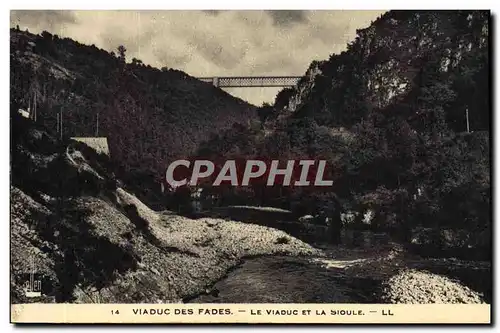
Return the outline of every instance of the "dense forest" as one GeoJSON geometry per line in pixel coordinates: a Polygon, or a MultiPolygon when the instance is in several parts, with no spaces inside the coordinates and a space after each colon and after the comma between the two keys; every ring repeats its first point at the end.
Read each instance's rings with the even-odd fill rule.
{"type": "Polygon", "coordinates": [[[220,192],[226,203],[247,203],[278,206],[294,211],[299,215],[307,214],[329,216],[340,213],[351,213],[355,217],[347,222],[353,228],[369,228],[373,230],[392,230],[409,242],[416,227],[433,230],[432,243],[438,246],[446,243],[450,232],[455,243],[488,255],[491,235],[490,132],[490,114],[489,11],[390,11],[379,18],[366,29],[358,30],[356,39],[348,45],[347,50],[324,61],[314,61],[295,88],[285,89],[278,94],[274,105],[265,105],[257,111],[260,119],[249,126],[237,125],[202,145],[196,155],[214,159],[222,156],[235,159],[262,158],[286,160],[303,158],[312,159],[322,158],[329,160],[328,178],[334,180],[334,186],[320,192],[291,187],[239,189],[223,188],[210,190],[220,192]]]}

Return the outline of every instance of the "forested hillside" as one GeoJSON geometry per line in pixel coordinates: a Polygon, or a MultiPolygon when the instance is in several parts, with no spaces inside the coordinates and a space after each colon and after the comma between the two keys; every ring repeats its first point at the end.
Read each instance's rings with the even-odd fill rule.
{"type": "Polygon", "coordinates": [[[245,197],[262,204],[278,204],[302,214],[331,214],[335,210],[355,213],[353,225],[362,228],[399,230],[407,241],[416,227],[431,228],[437,232],[436,247],[448,242],[441,231],[447,229],[472,231],[473,237],[454,235],[454,239],[460,238],[461,246],[479,247],[489,253],[491,195],[490,178],[490,78],[489,51],[489,11],[389,11],[366,28],[358,31],[358,35],[343,53],[331,56],[329,60],[313,62],[296,88],[280,91],[274,105],[267,105],[257,111],[263,123],[253,123],[250,128],[230,130],[204,145],[198,154],[205,156],[224,153],[228,156],[278,158],[284,160],[291,158],[326,158],[330,165],[328,177],[335,183],[328,191],[307,193],[303,188],[259,189],[244,193],[245,197]],[[366,212],[372,217],[367,227],[366,212]]]}
{"type": "Polygon", "coordinates": [[[161,178],[166,167],[173,159],[187,155],[197,148],[198,143],[209,138],[210,134],[229,127],[234,123],[246,123],[255,116],[255,108],[242,100],[235,98],[210,84],[201,82],[183,72],[166,68],[159,69],[144,65],[140,60],[134,58],[130,64],[125,62],[126,46],[119,46],[116,54],[91,46],[83,45],[73,40],[44,32],[40,35],[11,29],[11,101],[13,110],[36,108],[36,122],[56,137],[93,136],[104,136],[108,138],[112,157],[123,170],[123,174],[131,178],[143,174],[161,178]],[[62,126],[58,126],[58,118],[62,114],[62,126]]]}
{"type": "Polygon", "coordinates": [[[309,116],[323,125],[349,127],[359,122],[373,111],[387,109],[396,105],[415,129],[424,130],[426,120],[438,126],[440,121],[445,121],[450,129],[460,133],[466,130],[465,109],[469,109],[471,130],[489,130],[489,93],[488,32],[489,12],[451,11],[391,11],[376,20],[370,27],[356,31],[358,35],[343,53],[331,56],[329,60],[313,62],[299,86],[291,92],[283,92],[277,97],[276,106],[280,109],[296,113],[296,117],[309,116]]]}

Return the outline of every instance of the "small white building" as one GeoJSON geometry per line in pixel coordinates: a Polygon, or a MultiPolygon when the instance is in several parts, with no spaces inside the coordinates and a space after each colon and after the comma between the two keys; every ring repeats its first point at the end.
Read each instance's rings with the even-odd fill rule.
{"type": "Polygon", "coordinates": [[[108,144],[107,137],[72,137],[69,139],[83,143],[89,147],[93,149],[99,154],[104,154],[110,156],[110,153],[108,144]]]}
{"type": "Polygon", "coordinates": [[[27,111],[22,109],[19,109],[18,112],[20,115],[24,117],[29,119],[30,117],[30,112],[29,107],[27,111]]]}

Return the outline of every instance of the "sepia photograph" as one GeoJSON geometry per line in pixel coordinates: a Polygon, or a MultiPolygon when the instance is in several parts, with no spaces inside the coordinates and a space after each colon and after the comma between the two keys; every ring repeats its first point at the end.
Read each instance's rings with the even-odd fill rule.
{"type": "Polygon", "coordinates": [[[492,295],[492,59],[492,19],[490,10],[10,10],[10,290],[11,322],[80,322],[78,316],[100,315],[81,322],[130,322],[143,321],[268,323],[305,320],[310,323],[381,322],[411,318],[420,322],[475,322],[490,323],[492,295]],[[428,312],[418,318],[411,308],[428,312]]]}

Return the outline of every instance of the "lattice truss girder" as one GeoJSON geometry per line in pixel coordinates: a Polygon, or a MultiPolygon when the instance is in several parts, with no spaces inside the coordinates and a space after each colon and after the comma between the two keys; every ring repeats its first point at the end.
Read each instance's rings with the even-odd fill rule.
{"type": "Polygon", "coordinates": [[[296,76],[262,76],[260,77],[213,77],[197,78],[200,80],[206,82],[210,82],[219,87],[286,87],[295,86],[300,78],[296,76]]]}

